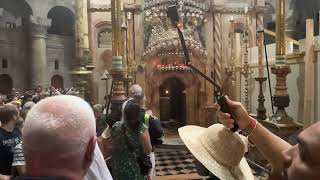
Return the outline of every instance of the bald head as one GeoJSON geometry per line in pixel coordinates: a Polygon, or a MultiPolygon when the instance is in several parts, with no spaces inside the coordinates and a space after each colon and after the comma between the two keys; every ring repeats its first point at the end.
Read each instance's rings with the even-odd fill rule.
{"type": "Polygon", "coordinates": [[[89,104],[80,98],[73,96],[63,95],[61,96],[56,96],[47,98],[42,100],[37,104],[28,112],[23,130],[23,138],[27,164],[31,166],[35,164],[39,165],[40,163],[43,168],[47,165],[51,163],[50,167],[46,167],[49,172],[51,167],[61,168],[72,167],[75,166],[81,169],[82,164],[92,140],[93,138],[95,141],[95,120],[93,112],[89,104]],[[59,164],[63,159],[68,161],[62,164],[59,164]]]}
{"type": "Polygon", "coordinates": [[[129,89],[129,96],[133,98],[135,102],[138,102],[136,103],[140,104],[140,106],[143,106],[145,98],[143,90],[141,86],[137,84],[132,85],[129,89]]]}
{"type": "Polygon", "coordinates": [[[143,99],[144,95],[143,91],[141,86],[137,84],[132,85],[129,89],[129,96],[135,99],[143,99]]]}

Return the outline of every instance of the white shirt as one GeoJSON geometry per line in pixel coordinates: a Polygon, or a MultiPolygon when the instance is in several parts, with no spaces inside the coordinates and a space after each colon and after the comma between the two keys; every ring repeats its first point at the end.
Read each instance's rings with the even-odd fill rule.
{"type": "Polygon", "coordinates": [[[94,154],[94,158],[90,167],[84,179],[85,180],[113,180],[113,179],[104,160],[102,153],[97,143],[96,145],[94,154]]]}

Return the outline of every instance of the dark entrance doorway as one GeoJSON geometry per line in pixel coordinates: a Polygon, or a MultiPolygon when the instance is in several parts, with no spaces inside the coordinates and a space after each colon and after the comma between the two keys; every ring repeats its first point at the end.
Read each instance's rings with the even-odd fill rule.
{"type": "Polygon", "coordinates": [[[160,118],[162,122],[167,121],[170,127],[175,126],[180,127],[185,125],[186,123],[186,104],[185,87],[184,83],[179,80],[180,79],[174,78],[167,78],[160,87],[159,89],[160,101],[160,118]]]}
{"type": "Polygon", "coordinates": [[[54,75],[51,79],[51,86],[55,87],[57,89],[61,89],[59,88],[63,89],[64,87],[63,83],[63,79],[62,76],[58,75],[54,75]]]}
{"type": "Polygon", "coordinates": [[[6,74],[2,74],[4,75],[0,75],[0,94],[10,94],[12,90],[13,86],[13,82],[12,78],[8,75],[6,74]]]}

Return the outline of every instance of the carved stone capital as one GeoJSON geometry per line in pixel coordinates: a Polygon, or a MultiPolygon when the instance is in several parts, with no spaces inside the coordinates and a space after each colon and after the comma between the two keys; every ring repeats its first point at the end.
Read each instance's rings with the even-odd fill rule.
{"type": "Polygon", "coordinates": [[[267,12],[268,9],[267,6],[255,6],[254,9],[257,13],[261,13],[262,14],[266,12],[267,12]]]}
{"type": "Polygon", "coordinates": [[[52,20],[50,19],[38,17],[30,16],[30,30],[31,36],[35,37],[39,37],[46,38],[47,34],[47,29],[51,26],[51,22],[52,20]]]}
{"type": "Polygon", "coordinates": [[[222,5],[213,5],[213,9],[212,7],[214,13],[219,13],[223,12],[224,8],[224,6],[222,5]]]}
{"type": "Polygon", "coordinates": [[[141,4],[133,3],[124,3],[123,6],[123,10],[126,12],[139,12],[143,10],[141,9],[143,9],[141,4]]]}
{"type": "MultiPolygon", "coordinates": [[[[245,12],[245,6],[240,7],[236,7],[224,5],[213,5],[213,13],[230,14],[228,13],[237,14],[244,14],[245,12]]],[[[248,13],[263,13],[267,10],[266,7],[267,6],[250,6],[252,7],[248,7],[248,13]]]]}

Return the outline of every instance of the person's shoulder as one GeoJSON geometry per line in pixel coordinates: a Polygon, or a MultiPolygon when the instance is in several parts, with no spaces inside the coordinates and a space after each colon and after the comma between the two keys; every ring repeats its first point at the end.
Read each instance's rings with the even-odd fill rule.
{"type": "Polygon", "coordinates": [[[4,134],[5,132],[5,131],[1,126],[0,128],[0,135],[4,134]]]}
{"type": "Polygon", "coordinates": [[[27,177],[19,176],[14,179],[16,180],[67,180],[63,178],[51,177],[27,177]]]}
{"type": "Polygon", "coordinates": [[[118,121],[114,123],[112,127],[112,129],[118,129],[122,127],[124,123],[123,121],[118,121]]]}
{"type": "Polygon", "coordinates": [[[150,128],[151,126],[162,127],[161,122],[158,118],[154,116],[150,116],[150,121],[149,119],[150,124],[150,128]]]}
{"type": "Polygon", "coordinates": [[[13,132],[12,133],[16,135],[20,135],[20,132],[18,128],[14,128],[13,132]]]}
{"type": "Polygon", "coordinates": [[[21,140],[14,148],[14,150],[22,150],[23,149],[23,145],[21,140]]]}

